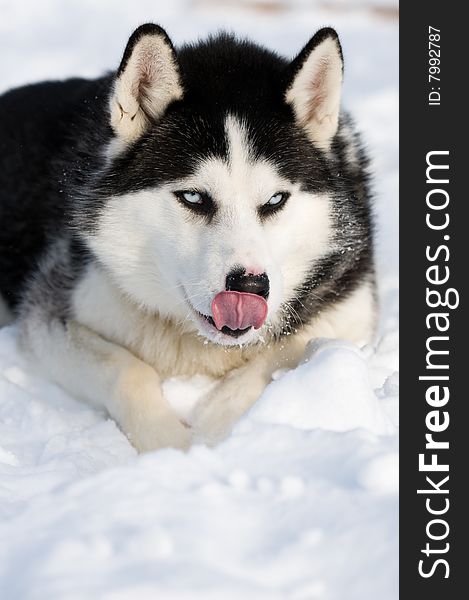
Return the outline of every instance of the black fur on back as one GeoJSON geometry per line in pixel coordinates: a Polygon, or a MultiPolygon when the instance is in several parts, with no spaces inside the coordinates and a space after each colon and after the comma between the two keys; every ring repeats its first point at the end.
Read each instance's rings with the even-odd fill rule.
{"type": "Polygon", "coordinates": [[[89,145],[85,153],[82,148],[83,122],[101,122],[108,96],[110,78],[94,81],[73,79],[63,82],[49,82],[27,86],[5,93],[0,100],[0,292],[13,308],[20,299],[21,289],[29,275],[36,269],[38,262],[48,247],[71,226],[71,206],[73,202],[68,194],[69,178],[89,169],[94,171],[101,161],[94,144],[103,142],[111,136],[110,127],[90,128],[86,135],[89,145]],[[74,158],[67,161],[62,160],[66,156],[74,158]]]}
{"type": "Polygon", "coordinates": [[[372,228],[366,157],[356,133],[351,140],[343,134],[344,126],[351,127],[348,117],[343,116],[329,154],[315,148],[295,122],[291,108],[284,102],[284,95],[301,55],[293,64],[254,43],[223,33],[196,44],[187,45],[176,51],[184,93],[182,99],[172,103],[159,121],[153,124],[145,134],[107,166],[104,160],[104,150],[112,135],[107,105],[114,74],[92,81],[77,79],[28,86],[6,93],[0,99],[0,292],[13,307],[21,299],[21,288],[50,244],[59,236],[77,236],[82,229],[92,234],[107,202],[117,202],[122,194],[151,187],[188,175],[195,170],[200,158],[211,156],[226,157],[225,120],[229,112],[243,121],[255,153],[274,162],[282,175],[309,191],[330,193],[334,198],[335,231],[341,250],[323,258],[320,264],[312,265],[311,272],[285,310],[285,327],[280,334],[294,330],[320,312],[323,306],[350,293],[367,276],[373,277],[372,228]],[[347,156],[352,145],[357,158],[351,162],[347,156]]]}

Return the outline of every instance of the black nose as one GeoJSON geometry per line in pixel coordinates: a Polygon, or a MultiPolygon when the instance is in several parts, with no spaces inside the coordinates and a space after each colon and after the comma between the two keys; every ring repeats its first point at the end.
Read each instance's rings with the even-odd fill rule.
{"type": "Polygon", "coordinates": [[[259,275],[245,274],[245,269],[237,269],[239,270],[234,270],[229,273],[226,279],[226,290],[231,291],[246,292],[259,295],[266,299],[269,294],[269,279],[266,273],[264,273],[259,275]]]}

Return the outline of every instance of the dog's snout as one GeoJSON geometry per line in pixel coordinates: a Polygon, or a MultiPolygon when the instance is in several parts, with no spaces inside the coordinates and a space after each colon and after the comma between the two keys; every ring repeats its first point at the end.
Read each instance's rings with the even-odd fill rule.
{"type": "Polygon", "coordinates": [[[255,294],[267,299],[269,292],[269,279],[267,273],[257,274],[245,274],[247,270],[243,269],[237,269],[230,272],[226,278],[226,291],[232,291],[245,292],[255,294]]]}

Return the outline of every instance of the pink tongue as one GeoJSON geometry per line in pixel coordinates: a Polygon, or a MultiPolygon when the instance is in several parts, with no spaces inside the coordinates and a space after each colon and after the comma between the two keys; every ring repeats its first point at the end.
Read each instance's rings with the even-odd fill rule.
{"type": "Polygon", "coordinates": [[[259,295],[234,291],[224,291],[217,294],[212,302],[212,311],[213,319],[218,330],[221,330],[225,326],[233,330],[240,329],[244,329],[252,326],[256,329],[260,328],[266,319],[268,308],[267,302],[259,295]]]}

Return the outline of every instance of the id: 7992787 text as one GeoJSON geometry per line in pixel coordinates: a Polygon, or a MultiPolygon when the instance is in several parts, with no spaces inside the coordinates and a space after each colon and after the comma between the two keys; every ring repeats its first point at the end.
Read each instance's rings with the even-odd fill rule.
{"type": "Polygon", "coordinates": [[[430,26],[429,25],[428,32],[428,82],[432,86],[428,96],[428,104],[431,106],[439,106],[441,101],[440,85],[439,87],[441,70],[440,66],[441,60],[441,49],[440,44],[441,34],[440,29],[430,26]]]}

